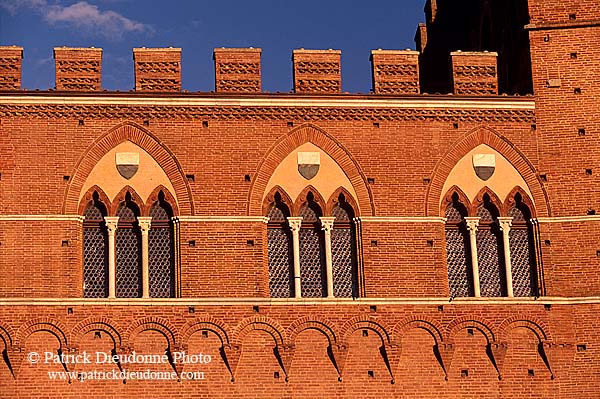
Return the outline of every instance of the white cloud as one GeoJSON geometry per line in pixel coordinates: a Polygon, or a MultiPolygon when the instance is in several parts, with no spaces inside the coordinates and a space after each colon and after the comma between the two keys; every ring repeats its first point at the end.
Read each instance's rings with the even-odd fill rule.
{"type": "Polygon", "coordinates": [[[85,1],[81,1],[66,7],[60,4],[48,4],[47,0],[0,0],[0,7],[5,9],[14,14],[19,8],[26,8],[39,12],[48,23],[55,26],[61,25],[77,29],[86,33],[94,35],[103,36],[109,39],[117,39],[121,38],[123,34],[130,32],[152,32],[152,28],[148,25],[132,20],[114,11],[109,10],[103,11],[96,6],[85,1]]]}
{"type": "Polygon", "coordinates": [[[0,0],[0,7],[3,8],[12,14],[15,14],[18,9],[23,8],[28,8],[36,10],[41,10],[47,7],[47,0],[0,0]]]}

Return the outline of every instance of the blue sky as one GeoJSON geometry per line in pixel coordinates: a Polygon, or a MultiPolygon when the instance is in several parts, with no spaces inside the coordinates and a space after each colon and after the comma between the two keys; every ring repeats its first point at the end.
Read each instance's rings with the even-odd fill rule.
{"type": "Polygon", "coordinates": [[[182,89],[190,91],[214,91],[214,68],[212,53],[214,47],[262,47],[263,90],[271,92],[289,92],[292,88],[291,52],[294,48],[342,49],[342,91],[368,93],[371,88],[369,53],[373,49],[415,49],[414,38],[418,22],[424,21],[423,7],[426,0],[380,0],[376,1],[338,0],[313,0],[291,1],[286,0],[226,1],[200,0],[145,1],[121,0],[76,1],[58,0],[0,0],[0,45],[18,45],[24,47],[23,74],[23,88],[45,90],[54,87],[54,63],[52,48],[58,46],[103,48],[103,85],[104,89],[127,91],[134,87],[132,49],[136,47],[182,47],[182,89]]]}

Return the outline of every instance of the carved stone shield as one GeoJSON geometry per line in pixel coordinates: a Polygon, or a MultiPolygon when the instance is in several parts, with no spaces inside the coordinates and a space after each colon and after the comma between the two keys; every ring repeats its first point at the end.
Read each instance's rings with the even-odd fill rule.
{"type": "Polygon", "coordinates": [[[305,179],[309,180],[315,177],[319,171],[320,163],[320,152],[298,152],[298,171],[305,179]]]}
{"type": "Polygon", "coordinates": [[[495,170],[495,154],[473,154],[473,164],[476,175],[481,179],[487,181],[493,174],[495,170]]]}
{"type": "Polygon", "coordinates": [[[126,179],[131,179],[135,175],[138,170],[139,166],[139,153],[116,153],[116,167],[120,175],[126,179]]]}

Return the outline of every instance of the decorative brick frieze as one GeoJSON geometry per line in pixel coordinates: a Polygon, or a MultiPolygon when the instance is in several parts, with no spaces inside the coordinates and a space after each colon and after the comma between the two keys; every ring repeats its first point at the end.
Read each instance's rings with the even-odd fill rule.
{"type": "Polygon", "coordinates": [[[66,117],[80,118],[141,119],[155,118],[172,119],[196,119],[241,120],[293,120],[316,121],[324,120],[337,121],[353,120],[358,121],[403,121],[420,120],[459,121],[484,123],[495,122],[522,122],[531,123],[535,121],[535,114],[533,110],[523,109],[421,109],[346,107],[323,108],[319,107],[268,107],[264,106],[244,107],[183,106],[107,105],[18,105],[0,104],[0,116],[5,117],[27,114],[31,118],[66,117]]]}

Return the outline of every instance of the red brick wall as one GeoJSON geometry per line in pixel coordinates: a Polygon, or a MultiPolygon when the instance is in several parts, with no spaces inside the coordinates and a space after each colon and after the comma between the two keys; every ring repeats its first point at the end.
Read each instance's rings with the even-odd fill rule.
{"type": "Polygon", "coordinates": [[[261,297],[268,296],[268,271],[265,252],[266,246],[265,238],[266,232],[266,224],[259,222],[250,223],[242,222],[189,222],[181,224],[181,243],[180,247],[181,255],[181,297],[261,297]],[[195,241],[194,246],[190,246],[190,241],[195,241]]]}
{"type": "MultiPolygon", "coordinates": [[[[369,186],[376,216],[425,216],[428,183],[423,179],[433,179],[437,165],[455,143],[483,124],[479,122],[459,120],[454,127],[452,120],[415,120],[381,121],[377,126],[367,121],[320,121],[315,124],[345,148],[365,177],[374,180],[369,186]]],[[[249,193],[253,183],[244,180],[246,173],[253,179],[272,146],[292,129],[283,121],[218,120],[207,118],[208,128],[198,120],[164,118],[149,119],[146,127],[143,119],[132,119],[155,136],[182,166],[181,173],[194,175],[194,181],[188,181],[196,215],[213,216],[242,216],[247,214],[249,193]]],[[[16,117],[7,112],[0,126],[4,135],[3,165],[0,187],[3,195],[0,203],[4,214],[62,214],[68,182],[64,176],[74,176],[79,160],[99,138],[126,120],[121,118],[102,118],[89,114],[78,117],[16,117]]],[[[182,296],[262,296],[266,294],[265,258],[260,257],[265,250],[262,227],[257,224],[188,224],[182,223],[182,296]],[[187,246],[188,240],[197,240],[195,249],[187,246]],[[254,240],[254,247],[247,246],[247,240],[254,240]]],[[[447,289],[443,248],[443,232],[433,225],[427,225],[423,231],[414,224],[381,223],[365,229],[366,269],[369,296],[444,296],[447,289]],[[380,279],[387,275],[390,265],[394,266],[396,285],[381,284],[380,279]],[[371,254],[370,239],[381,240],[383,245],[371,254]],[[421,262],[420,249],[427,251],[427,262],[421,262]],[[421,273],[411,273],[411,266],[418,263],[421,273]],[[429,238],[436,243],[433,249],[426,247],[429,238]]],[[[519,121],[502,120],[485,123],[512,143],[535,166],[538,162],[536,133],[531,131],[531,119],[519,121]]],[[[56,286],[65,286],[63,280],[51,279],[38,281],[29,288],[28,296],[58,296],[56,286]]],[[[68,270],[71,276],[80,276],[80,258],[65,264],[64,258],[50,258],[48,267],[53,270],[68,270]]],[[[65,238],[78,247],[69,247],[75,255],[82,253],[79,240],[59,232],[45,238],[59,244],[65,238]]],[[[21,254],[32,249],[23,241],[13,239],[9,245],[21,254]]],[[[37,241],[36,250],[51,253],[57,249],[37,241]]],[[[18,289],[9,282],[0,291],[4,297],[18,289]]],[[[371,203],[362,203],[363,216],[370,216],[371,203]]],[[[68,290],[68,296],[78,296],[78,290],[68,290]]],[[[100,115],[111,115],[106,108],[100,115]]]]}
{"type": "Polygon", "coordinates": [[[444,232],[443,223],[372,223],[364,222],[362,226],[362,239],[363,243],[365,296],[370,297],[440,297],[448,296],[448,278],[442,239],[444,232]],[[433,241],[432,247],[427,241],[433,241]]]}
{"type": "Polygon", "coordinates": [[[82,297],[83,273],[82,266],[82,233],[81,223],[74,221],[10,221],[0,220],[0,278],[0,297],[82,297]]]}
{"type": "Polygon", "coordinates": [[[532,23],[555,22],[566,22],[570,21],[570,14],[576,14],[576,21],[587,20],[597,20],[600,13],[600,4],[595,0],[574,0],[558,1],[536,0],[528,0],[531,20],[532,23]]]}
{"type": "MultiPolygon", "coordinates": [[[[519,305],[452,304],[436,305],[378,305],[375,312],[366,305],[259,306],[259,313],[254,313],[250,305],[221,306],[196,304],[194,314],[190,313],[187,306],[93,306],[88,305],[36,306],[4,306],[0,311],[0,332],[5,340],[12,341],[6,350],[15,378],[4,361],[0,363],[0,392],[9,397],[49,396],[79,397],[83,391],[94,397],[146,397],[150,395],[184,397],[195,395],[214,398],[243,398],[310,397],[361,398],[394,397],[407,394],[415,398],[559,398],[594,397],[600,386],[597,376],[600,359],[596,331],[600,326],[596,315],[600,309],[598,305],[553,305],[546,310],[543,304],[519,305]],[[95,363],[95,351],[109,352],[115,347],[118,354],[162,354],[167,347],[173,352],[184,350],[189,354],[210,354],[211,363],[176,365],[177,371],[204,371],[205,380],[155,381],[48,381],[47,371],[65,371],[61,364],[30,364],[27,359],[28,352],[54,352],[60,347],[64,354],[93,353],[94,364],[66,365],[69,371],[106,371],[117,366],[95,363]],[[494,363],[486,351],[488,343],[504,349],[493,351],[494,363]],[[225,343],[226,363],[218,352],[225,343]],[[537,350],[541,341],[547,363],[537,350]],[[434,347],[443,352],[441,364],[434,347]],[[234,382],[230,372],[234,368],[234,382]]],[[[154,371],[175,371],[170,364],[122,364],[122,368],[133,371],[149,368],[154,371]]]]}

